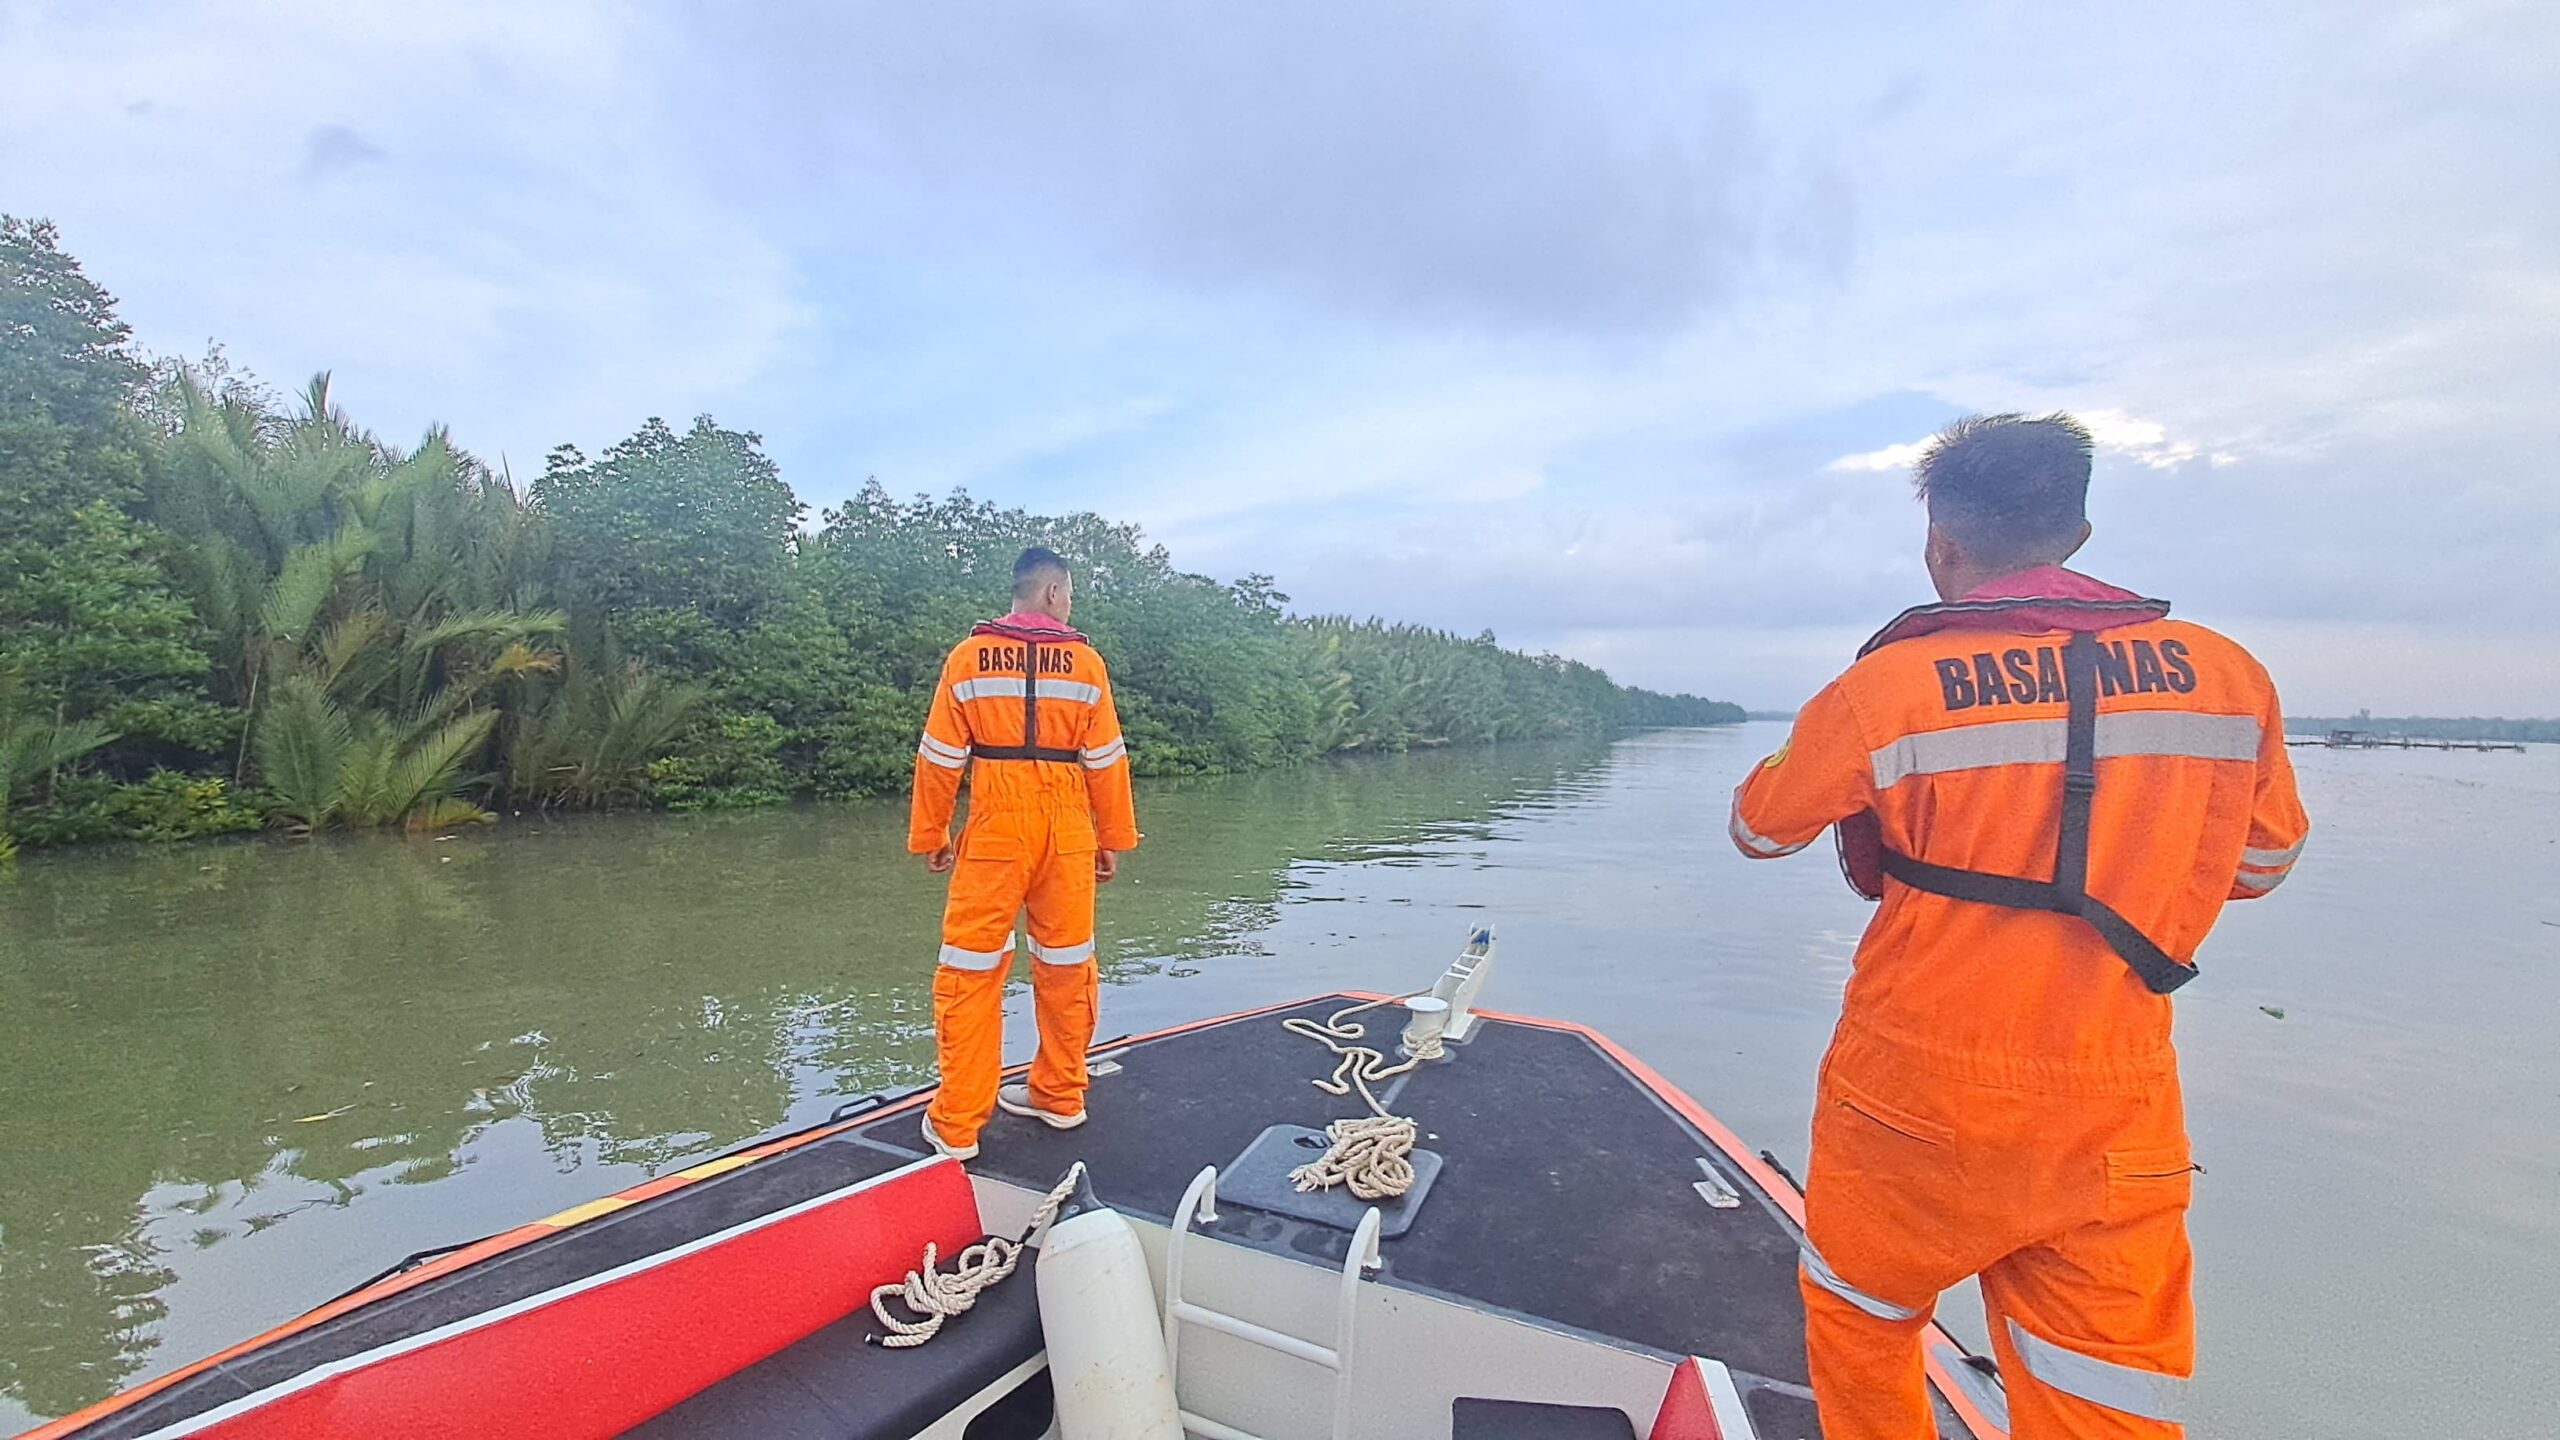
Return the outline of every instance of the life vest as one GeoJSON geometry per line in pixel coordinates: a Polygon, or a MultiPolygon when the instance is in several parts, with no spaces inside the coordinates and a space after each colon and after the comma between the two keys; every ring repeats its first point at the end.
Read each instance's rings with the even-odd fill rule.
{"type": "Polygon", "coordinates": [[[2127,595],[2119,597],[2032,596],[1957,601],[1911,608],[1862,646],[1860,658],[1897,641],[1949,630],[1978,629],[2011,634],[2068,631],[2062,657],[2066,694],[2066,742],[2059,828],[2052,878],[2043,880],[1937,865],[1888,848],[1874,812],[1859,812],[1834,826],[1843,877],[1860,896],[1880,901],[1886,877],[1928,893],[1979,904],[2076,916],[2089,924],[2153,993],[2168,994],[2195,977],[2196,968],[2175,958],[2086,888],[2090,819],[2097,787],[2098,637],[2105,628],[2166,618],[2168,602],[2127,595]]]}
{"type": "Polygon", "coordinates": [[[1024,645],[1024,743],[1018,746],[973,745],[971,755],[980,760],[1011,761],[1037,761],[1083,764],[1086,757],[1081,750],[1071,747],[1042,746],[1039,742],[1038,683],[1042,647],[1089,643],[1085,634],[1062,625],[1050,626],[1007,625],[1003,620],[991,620],[972,627],[971,637],[999,637],[1024,645]]]}

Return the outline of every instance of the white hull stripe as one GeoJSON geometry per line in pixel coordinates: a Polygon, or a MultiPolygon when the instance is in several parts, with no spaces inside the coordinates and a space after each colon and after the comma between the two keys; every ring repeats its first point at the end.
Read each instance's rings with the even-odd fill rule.
{"type": "Polygon", "coordinates": [[[142,1440],[180,1440],[340,1376],[512,1318],[723,1244],[740,1236],[829,1205],[857,1192],[887,1185],[944,1161],[939,1156],[927,1158],[749,1220],[730,1228],[626,1264],[359,1354],[322,1364],[275,1385],[145,1434],[142,1440]]]}
{"type": "MultiPolygon", "coordinates": [[[[2067,742],[2066,720],[2056,718],[1994,722],[1907,735],[1870,753],[1875,787],[1886,790],[1910,777],[2009,765],[2063,763],[2067,742]]],[[[2135,711],[2097,717],[2095,755],[2100,759],[2134,756],[2169,756],[2219,761],[2252,761],[2260,755],[2261,731],[2255,716],[2178,711],[2135,711]]]]}
{"type": "Polygon", "coordinates": [[[924,746],[920,746],[917,752],[920,758],[943,768],[958,769],[962,768],[969,762],[966,752],[956,758],[948,756],[933,748],[929,743],[924,746]]]}
{"type": "Polygon", "coordinates": [[[1737,804],[1731,815],[1728,834],[1739,844],[1761,856],[1778,857],[1792,854],[1805,848],[1805,843],[1785,845],[1762,836],[1749,828],[1742,818],[1737,804]]]}
{"type": "Polygon", "coordinates": [[[2278,887],[2291,874],[2289,870],[2266,872],[2242,870],[2237,873],[2237,882],[2241,888],[2254,894],[2263,895],[2278,887]]]}
{"type": "Polygon", "coordinates": [[[1082,752],[1084,765],[1090,769],[1104,769],[1119,761],[1126,753],[1125,739],[1116,739],[1104,745],[1087,749],[1082,752]]]}
{"type": "Polygon", "coordinates": [[[1685,1362],[1697,1371],[1703,1381],[1718,1434],[1731,1440],[1758,1440],[1758,1433],[1728,1367],[1721,1362],[1692,1357],[1685,1362]]]}
{"type": "Polygon", "coordinates": [[[1808,1244],[1801,1248],[1800,1261],[1803,1271],[1820,1286],[1873,1316],[1890,1321],[1907,1321],[1919,1318],[1923,1312],[1869,1294],[1850,1285],[1833,1272],[1817,1251],[1808,1244]]]}
{"type": "Polygon", "coordinates": [[[2191,1382],[2183,1378],[2093,1357],[2036,1336],[2011,1319],[2007,1323],[2009,1336],[2027,1373],[2051,1389],[2127,1414],[2164,1422],[2175,1422],[2183,1409],[2191,1382]]]}
{"type": "Polygon", "coordinates": [[[1045,946],[1035,942],[1031,946],[1032,953],[1036,961],[1049,965],[1066,966],[1081,964],[1093,958],[1095,951],[1095,941],[1088,940],[1078,944],[1055,947],[1045,946]]]}
{"type": "Polygon", "coordinates": [[[1009,936],[1004,947],[994,951],[972,951],[948,944],[941,945],[938,961],[942,966],[969,971],[985,971],[1000,968],[1010,959],[1014,946],[1013,938],[1009,936]]]}
{"type": "Polygon", "coordinates": [[[928,733],[921,736],[920,745],[923,750],[938,754],[950,760],[964,760],[971,754],[970,749],[967,745],[955,746],[941,741],[928,733]]]}
{"type": "Polygon", "coordinates": [[[2243,863],[2250,866],[2264,868],[2278,868],[2290,866],[2303,852],[2305,841],[2285,849],[2277,850],[2253,848],[2244,848],[2242,859],[2243,863]]]}

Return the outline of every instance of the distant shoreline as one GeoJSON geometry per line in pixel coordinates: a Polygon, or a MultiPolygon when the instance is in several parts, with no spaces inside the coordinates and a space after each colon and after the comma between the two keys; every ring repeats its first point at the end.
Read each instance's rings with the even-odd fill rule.
{"type": "MultiPolygon", "coordinates": [[[[2361,715],[2346,717],[2286,716],[2284,723],[2288,736],[2325,736],[2337,730],[2354,730],[2382,735],[2449,740],[2560,743],[2560,718],[2537,718],[2413,716],[2385,717],[2361,715]]],[[[1795,711],[1747,709],[1744,717],[1750,721],[1792,722],[1795,711]]]]}
{"type": "Polygon", "coordinates": [[[2344,717],[2286,716],[2285,724],[2288,735],[2324,736],[2338,730],[2360,731],[2380,735],[2449,740],[2560,743],[2560,719],[2543,718],[2387,716],[2359,715],[2344,717]]]}

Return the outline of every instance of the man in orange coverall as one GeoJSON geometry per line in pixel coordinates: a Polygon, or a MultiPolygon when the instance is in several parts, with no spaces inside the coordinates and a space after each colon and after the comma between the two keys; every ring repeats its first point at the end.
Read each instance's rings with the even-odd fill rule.
{"type": "Polygon", "coordinates": [[[1114,878],[1120,854],[1138,845],[1126,750],[1105,665],[1083,635],[1067,627],[1074,595],[1071,573],[1056,553],[1037,547],[1024,551],[1014,567],[1013,613],[980,625],[949,654],[937,683],[918,753],[908,846],[934,874],[951,873],[933,995],[941,1085],[925,1116],[924,1133],[936,1151],[964,1159],[976,1156],[979,1131],[996,1107],[1064,1129],[1081,1125],[1099,991],[1094,939],[1096,884],[1114,878]],[[999,1086],[1004,996],[1018,917],[1028,911],[1039,1046],[1026,1085],[999,1086]],[[956,845],[949,830],[964,769],[971,773],[969,815],[956,845]]]}
{"type": "Polygon", "coordinates": [[[1755,859],[1794,853],[1835,824],[1852,885],[1882,903],[1861,941],[1817,1089],[1801,1273],[1812,1378],[1826,1440],[1917,1440],[1934,1435],[1919,1339],[1941,1291],[1978,1275],[2016,1439],[2173,1436],[2195,1349],[2186,1218],[2192,1174],[2166,993],[2194,974],[2191,958],[2227,900],[2264,896],[2284,880],[2307,837],[2271,680],[2246,650],[2211,630],[2166,618],[2169,607],[2061,568],[2088,536],[2089,434],[2071,418],[2006,415],[1962,421],[1934,439],[1915,469],[1929,517],[1926,565],[1943,603],[1906,611],[1800,712],[1789,740],[1736,790],[1730,836],[1755,859]]]}

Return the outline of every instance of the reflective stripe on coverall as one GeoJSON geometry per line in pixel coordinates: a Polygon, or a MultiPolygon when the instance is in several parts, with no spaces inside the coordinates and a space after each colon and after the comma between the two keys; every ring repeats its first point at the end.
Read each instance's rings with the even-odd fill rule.
{"type": "Polygon", "coordinates": [[[964,770],[969,775],[970,805],[949,887],[933,994],[941,1085],[928,1116],[947,1144],[970,1146],[994,1110],[1002,1063],[1003,999],[1020,917],[1027,912],[1039,1045],[1028,1079],[1034,1105],[1061,1115],[1081,1111],[1088,1080],[1085,1059],[1096,1024],[1095,850],[1132,850],[1138,845],[1125,745],[1103,662],[1082,636],[1040,616],[1016,615],[984,626],[952,651],[937,683],[918,753],[909,850],[927,854],[946,844],[964,770]],[[1044,758],[1010,755],[1030,745],[1044,758]],[[1036,675],[1023,667],[1036,649],[1036,675]]]}
{"type": "MultiPolygon", "coordinates": [[[[1919,1340],[1940,1292],[1979,1275],[2016,1438],[2173,1436],[2196,1348],[2185,1221],[2193,1176],[2165,997],[2150,991],[2084,920],[1927,894],[1893,881],[1862,940],[1817,1090],[1802,1272],[1812,1379],[1828,1440],[1915,1440],[1932,1434],[1919,1340]]],[[[1939,865],[2039,880],[2052,871],[2059,823],[2065,708],[2060,654],[2072,630],[2097,631],[2102,658],[2088,888],[2175,958],[2189,961],[2226,901],[2268,893],[2288,874],[2308,830],[2283,742],[2280,704],[2262,667],[2233,641],[2155,610],[2127,624],[2129,593],[2047,566],[1909,617],[1802,710],[1788,742],[1737,789],[1730,835],[1747,856],[1793,854],[1841,819],[1870,811],[1888,848],[1939,865]]]]}

